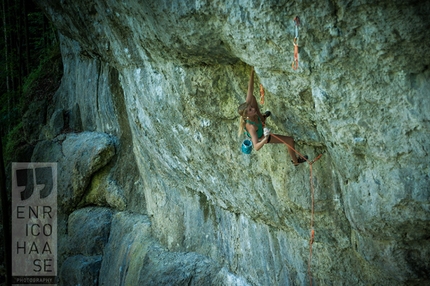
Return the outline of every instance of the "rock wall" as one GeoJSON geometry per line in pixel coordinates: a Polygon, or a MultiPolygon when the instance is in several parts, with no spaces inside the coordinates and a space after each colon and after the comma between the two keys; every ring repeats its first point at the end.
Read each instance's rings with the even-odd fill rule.
{"type": "MultiPolygon", "coordinates": [[[[430,93],[429,4],[416,1],[311,1],[111,1],[107,0],[75,1],[41,0],[40,4],[61,32],[64,77],[42,137],[32,159],[41,161],[58,141],[89,140],[92,144],[70,147],[78,150],[110,150],[101,164],[95,151],[87,169],[79,168],[85,181],[72,187],[80,195],[64,207],[63,231],[60,243],[62,283],[93,285],[301,285],[312,282],[316,285],[422,285],[430,281],[429,200],[429,127],[430,93]],[[261,151],[246,156],[239,151],[242,138],[237,138],[238,117],[236,108],[245,98],[250,66],[254,66],[257,74],[255,91],[262,82],[266,91],[265,109],[273,111],[268,123],[272,131],[296,137],[298,150],[312,158],[324,152],[323,157],[313,165],[315,239],[312,246],[311,277],[308,271],[311,199],[308,165],[293,167],[284,145],[265,146],[261,151]],[[292,70],[294,27],[293,17],[300,16],[299,39],[300,53],[299,70],[292,70]],[[90,247],[81,245],[81,233],[93,228],[92,219],[105,222],[88,236],[93,237],[90,247]],[[56,136],[63,127],[78,133],[56,136]],[[66,118],[58,127],[55,118],[66,118]]],[[[68,182],[81,181],[73,177],[64,179],[64,192],[69,192],[68,182]]],[[[67,168],[67,156],[59,172],[77,174],[67,168]]],[[[83,166],[88,164],[78,158],[74,162],[83,166]]]]}

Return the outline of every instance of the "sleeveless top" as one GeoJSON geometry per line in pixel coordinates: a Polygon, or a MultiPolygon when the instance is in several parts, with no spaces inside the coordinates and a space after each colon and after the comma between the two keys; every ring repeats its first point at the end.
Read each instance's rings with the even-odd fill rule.
{"type": "MultiPolygon", "coordinates": [[[[257,127],[257,137],[260,138],[262,137],[264,132],[263,127],[262,121],[261,120],[259,116],[258,118],[258,122],[256,123],[252,121],[249,120],[245,120],[245,122],[253,125],[257,127]]],[[[246,129],[246,125],[245,127],[245,131],[244,131],[246,135],[250,138],[251,138],[250,134],[249,133],[246,129]]]]}

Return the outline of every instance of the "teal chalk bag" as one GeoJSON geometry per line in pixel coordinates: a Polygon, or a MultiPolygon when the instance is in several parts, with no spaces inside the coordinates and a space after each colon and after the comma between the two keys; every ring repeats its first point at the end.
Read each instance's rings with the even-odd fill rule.
{"type": "Polygon", "coordinates": [[[245,139],[242,144],[241,149],[244,154],[250,154],[252,150],[252,141],[248,139],[245,139]]]}

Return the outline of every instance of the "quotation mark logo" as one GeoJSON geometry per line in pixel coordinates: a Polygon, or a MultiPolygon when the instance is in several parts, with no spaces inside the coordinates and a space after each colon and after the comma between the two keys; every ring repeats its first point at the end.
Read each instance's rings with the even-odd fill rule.
{"type": "Polygon", "coordinates": [[[52,167],[38,167],[40,168],[22,169],[16,170],[16,182],[18,187],[25,188],[20,193],[21,200],[26,200],[30,198],[33,194],[34,190],[39,190],[40,195],[40,199],[46,198],[51,194],[53,187],[52,167]]]}

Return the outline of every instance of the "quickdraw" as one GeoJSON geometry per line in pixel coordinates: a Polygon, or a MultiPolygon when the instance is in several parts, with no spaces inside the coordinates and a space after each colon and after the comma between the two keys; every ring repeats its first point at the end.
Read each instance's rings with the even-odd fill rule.
{"type": "Polygon", "coordinates": [[[264,98],[265,95],[263,86],[264,85],[260,84],[260,104],[261,104],[263,105],[265,101],[264,98]]]}
{"type": "Polygon", "coordinates": [[[293,40],[294,50],[294,59],[292,63],[292,68],[293,70],[297,70],[299,66],[299,47],[298,42],[299,36],[298,31],[298,27],[300,24],[300,20],[298,16],[296,16],[293,21],[294,21],[295,25],[295,36],[293,40]]]}
{"type": "Polygon", "coordinates": [[[315,233],[313,228],[311,231],[309,243],[310,245],[313,244],[314,240],[315,233]]]}

